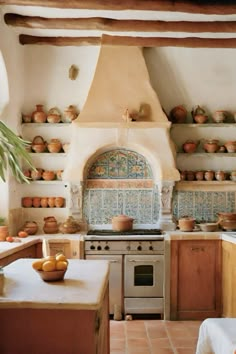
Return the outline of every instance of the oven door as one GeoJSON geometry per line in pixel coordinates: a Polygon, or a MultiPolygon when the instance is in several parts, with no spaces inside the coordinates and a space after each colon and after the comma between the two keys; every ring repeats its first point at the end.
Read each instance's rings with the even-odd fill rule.
{"type": "Polygon", "coordinates": [[[124,289],[124,293],[125,297],[163,297],[164,268],[164,255],[125,255],[125,263],[124,282],[125,280],[124,289]]]}

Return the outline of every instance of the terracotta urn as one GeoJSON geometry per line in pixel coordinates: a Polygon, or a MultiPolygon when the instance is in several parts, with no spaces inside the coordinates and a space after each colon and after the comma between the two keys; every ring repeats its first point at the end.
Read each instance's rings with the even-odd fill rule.
{"type": "Polygon", "coordinates": [[[47,116],[43,109],[43,105],[39,104],[36,105],[36,109],[32,114],[32,121],[36,123],[45,123],[47,118],[47,116]]]}
{"type": "Polygon", "coordinates": [[[214,139],[210,140],[208,140],[204,143],[203,147],[205,151],[206,152],[210,153],[214,153],[218,151],[219,147],[218,142],[218,140],[214,139]]]}
{"type": "Polygon", "coordinates": [[[189,153],[194,153],[196,151],[198,143],[194,141],[190,140],[188,140],[182,145],[184,152],[189,153]]]}
{"type": "Polygon", "coordinates": [[[180,230],[185,232],[189,231],[193,231],[193,230],[195,226],[195,219],[191,217],[187,216],[183,216],[185,217],[180,218],[178,222],[178,225],[180,230]]]}
{"type": "Polygon", "coordinates": [[[235,153],[236,151],[236,141],[229,141],[225,143],[224,146],[225,146],[228,153],[235,153]]]}
{"type": "Polygon", "coordinates": [[[57,220],[52,216],[48,216],[50,217],[46,217],[44,218],[44,222],[43,231],[47,234],[51,234],[58,233],[58,225],[57,220]]]}

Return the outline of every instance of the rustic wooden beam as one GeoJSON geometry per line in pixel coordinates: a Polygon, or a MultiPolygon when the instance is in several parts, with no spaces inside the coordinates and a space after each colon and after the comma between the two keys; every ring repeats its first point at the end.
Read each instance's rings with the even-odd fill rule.
{"type": "Polygon", "coordinates": [[[117,20],[105,18],[47,18],[32,16],[24,16],[16,14],[8,13],[4,17],[6,25],[35,29],[55,29],[78,30],[97,30],[115,32],[113,31],[124,32],[132,31],[135,32],[178,32],[201,33],[205,32],[222,33],[236,33],[236,21],[223,21],[201,22],[179,21],[168,22],[166,21],[124,20],[117,20]]]}
{"type": "Polygon", "coordinates": [[[19,36],[19,40],[22,45],[27,45],[31,44],[43,45],[66,46],[74,46],[97,45],[105,44],[114,45],[134,46],[147,47],[179,47],[202,48],[236,48],[236,38],[199,38],[195,37],[181,38],[157,37],[142,37],[120,36],[115,36],[103,35],[102,38],[98,37],[42,37],[26,35],[23,34],[19,36]]]}
{"type": "Polygon", "coordinates": [[[110,10],[120,10],[165,11],[177,12],[211,14],[217,14],[221,15],[228,14],[236,14],[236,0],[162,0],[128,0],[124,1],[110,0],[66,0],[68,1],[59,0],[0,0],[0,5],[9,5],[32,6],[36,6],[53,8],[72,9],[110,10]]]}

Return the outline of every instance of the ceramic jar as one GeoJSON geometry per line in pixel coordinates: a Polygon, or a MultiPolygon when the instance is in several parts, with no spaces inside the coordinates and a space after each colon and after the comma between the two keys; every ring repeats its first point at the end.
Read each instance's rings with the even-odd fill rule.
{"type": "Polygon", "coordinates": [[[33,148],[31,149],[37,153],[41,153],[45,151],[46,149],[46,143],[42,137],[40,136],[35,136],[32,142],[31,148],[33,148]]]}
{"type": "Polygon", "coordinates": [[[62,144],[60,140],[58,139],[51,139],[48,145],[47,146],[48,151],[51,153],[58,153],[60,152],[62,148],[62,144]]]}
{"type": "Polygon", "coordinates": [[[56,217],[51,216],[50,217],[46,217],[44,218],[44,222],[43,231],[47,234],[51,234],[58,233],[58,224],[56,219],[54,218],[56,217]]]}
{"type": "Polygon", "coordinates": [[[66,221],[59,226],[59,231],[62,233],[67,233],[72,234],[77,232],[78,230],[79,232],[79,226],[72,216],[70,216],[66,221]]]}
{"type": "Polygon", "coordinates": [[[32,170],[31,172],[31,176],[32,180],[40,180],[42,177],[43,170],[40,168],[35,169],[37,170],[32,170]]]}
{"type": "Polygon", "coordinates": [[[186,180],[187,175],[187,171],[180,171],[180,180],[184,181],[185,180],[186,180]]]}
{"type": "Polygon", "coordinates": [[[36,208],[42,207],[41,206],[41,198],[39,197],[33,197],[32,200],[32,206],[36,208]]]}
{"type": "Polygon", "coordinates": [[[58,110],[54,107],[55,108],[52,108],[48,111],[47,120],[48,123],[59,123],[61,120],[61,116],[58,110]]]}
{"type": "Polygon", "coordinates": [[[236,151],[236,141],[229,141],[225,143],[224,146],[225,146],[228,153],[235,153],[236,151]]]}
{"type": "Polygon", "coordinates": [[[192,171],[187,171],[187,174],[186,179],[189,181],[193,181],[195,178],[195,173],[192,171]]]}
{"type": "Polygon", "coordinates": [[[207,123],[205,122],[208,120],[208,116],[203,114],[196,114],[195,116],[194,114],[193,120],[196,122],[194,123],[201,124],[207,123]]]}
{"type": "Polygon", "coordinates": [[[43,208],[47,208],[48,206],[48,198],[46,197],[41,197],[41,207],[43,208]]]}
{"type": "Polygon", "coordinates": [[[186,122],[187,114],[187,110],[181,105],[179,105],[175,107],[170,111],[170,119],[172,123],[177,123],[179,124],[184,123],[186,122]]]}
{"type": "Polygon", "coordinates": [[[214,112],[212,116],[213,121],[216,123],[223,123],[225,120],[227,116],[227,112],[223,110],[218,110],[214,112]]]}
{"type": "Polygon", "coordinates": [[[39,104],[36,105],[36,109],[32,114],[32,121],[36,123],[45,123],[47,118],[47,116],[45,112],[43,110],[43,105],[39,104]]]}
{"type": "Polygon", "coordinates": [[[236,171],[231,171],[230,175],[230,179],[235,182],[236,182],[236,171]]]}
{"type": "Polygon", "coordinates": [[[63,120],[64,122],[69,123],[77,118],[78,114],[74,106],[73,105],[69,105],[64,111],[64,115],[63,120]]]}
{"type": "Polygon", "coordinates": [[[1,225],[0,228],[0,240],[1,242],[6,240],[6,239],[9,234],[9,229],[7,225],[1,225]]]}
{"type": "Polygon", "coordinates": [[[193,231],[193,230],[195,226],[195,219],[191,217],[185,216],[187,217],[183,217],[179,219],[178,224],[180,230],[185,232],[192,231],[193,231]]]}
{"type": "Polygon", "coordinates": [[[208,140],[204,143],[203,147],[206,152],[210,153],[214,153],[219,149],[218,140],[214,139],[212,140],[208,140]]]}
{"type": "Polygon", "coordinates": [[[182,145],[184,152],[189,153],[194,153],[196,151],[198,143],[197,145],[197,142],[195,142],[191,140],[188,140],[182,145]]]}
{"type": "Polygon", "coordinates": [[[55,206],[55,197],[48,197],[48,205],[50,208],[54,208],[55,206]]]}
{"type": "Polygon", "coordinates": [[[55,206],[56,208],[60,208],[64,206],[65,199],[62,197],[55,197],[55,206]]]}
{"type": "Polygon", "coordinates": [[[25,123],[31,123],[32,119],[31,115],[23,114],[22,115],[22,122],[25,123]]]}
{"type": "Polygon", "coordinates": [[[43,171],[42,176],[43,179],[48,181],[56,179],[55,178],[55,172],[53,171],[43,171]]]}
{"type": "Polygon", "coordinates": [[[57,178],[58,180],[62,180],[62,176],[63,170],[58,170],[56,173],[57,178]]]}
{"type": "Polygon", "coordinates": [[[204,175],[204,179],[207,181],[212,181],[214,178],[214,173],[215,175],[214,171],[210,170],[206,170],[208,171],[205,171],[204,175]]]}
{"type": "Polygon", "coordinates": [[[204,178],[204,171],[196,171],[195,173],[195,177],[197,181],[202,181],[204,178]]]}
{"type": "Polygon", "coordinates": [[[133,221],[135,220],[131,217],[124,215],[117,215],[119,216],[114,216],[112,219],[112,229],[115,231],[127,231],[132,230],[133,226],[133,221]]]}
{"type": "Polygon", "coordinates": [[[38,229],[38,224],[34,221],[26,221],[22,228],[22,230],[27,232],[29,236],[30,235],[35,235],[37,233],[38,229]]]}
{"type": "Polygon", "coordinates": [[[216,171],[215,174],[215,179],[219,181],[222,181],[226,179],[226,173],[224,171],[220,170],[218,171],[216,171]]]}
{"type": "Polygon", "coordinates": [[[22,206],[25,208],[31,208],[33,204],[32,197],[23,197],[22,200],[22,206]]]}

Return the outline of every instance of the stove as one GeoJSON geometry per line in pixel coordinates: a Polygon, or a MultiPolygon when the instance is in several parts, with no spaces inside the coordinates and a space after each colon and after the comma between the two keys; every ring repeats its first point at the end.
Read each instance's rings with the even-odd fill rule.
{"type": "Polygon", "coordinates": [[[85,240],[100,240],[113,241],[117,240],[122,241],[130,241],[134,240],[143,241],[155,240],[159,241],[164,240],[164,237],[161,230],[159,229],[134,229],[127,231],[118,231],[103,229],[105,230],[98,229],[94,229],[96,230],[89,230],[87,234],[86,236],[85,234],[85,240]]]}

